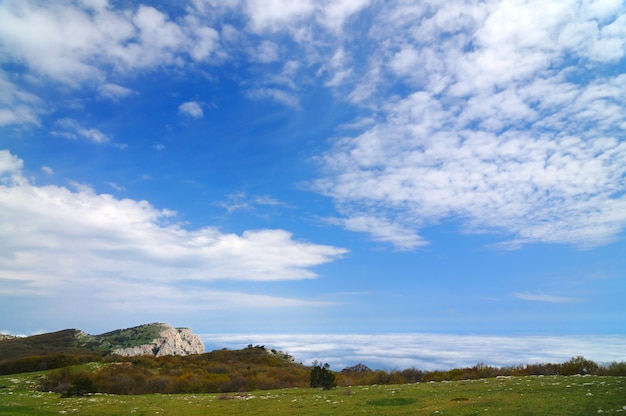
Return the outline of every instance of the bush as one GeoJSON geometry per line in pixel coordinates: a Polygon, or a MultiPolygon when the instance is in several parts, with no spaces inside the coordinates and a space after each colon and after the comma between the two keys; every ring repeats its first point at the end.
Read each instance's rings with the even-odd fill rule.
{"type": "Polygon", "coordinates": [[[577,356],[572,358],[568,361],[560,365],[559,374],[564,375],[572,375],[579,374],[583,375],[588,374],[597,374],[599,367],[594,361],[588,360],[581,356],[577,356]]]}
{"type": "Polygon", "coordinates": [[[315,362],[310,375],[310,387],[321,387],[325,390],[329,390],[337,386],[335,376],[330,370],[330,365],[327,363],[321,366],[315,362]]]}

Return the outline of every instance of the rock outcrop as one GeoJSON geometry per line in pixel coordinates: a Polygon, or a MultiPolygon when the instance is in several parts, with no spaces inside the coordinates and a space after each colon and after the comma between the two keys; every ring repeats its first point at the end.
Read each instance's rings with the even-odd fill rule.
{"type": "Polygon", "coordinates": [[[204,353],[204,346],[198,335],[193,334],[189,328],[174,328],[164,323],[164,330],[151,343],[137,346],[113,350],[112,354],[129,357],[132,356],[151,355],[157,357],[168,355],[186,356],[187,355],[204,353]]]}

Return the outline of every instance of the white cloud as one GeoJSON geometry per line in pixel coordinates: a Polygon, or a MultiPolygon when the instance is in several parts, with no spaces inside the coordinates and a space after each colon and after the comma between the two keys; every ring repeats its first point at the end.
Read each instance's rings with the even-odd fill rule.
{"type": "Polygon", "coordinates": [[[310,15],[314,10],[314,3],[310,0],[293,1],[285,0],[248,0],[246,7],[246,11],[249,18],[252,30],[256,32],[283,30],[286,26],[297,24],[298,21],[310,15]]]}
{"type": "Polygon", "coordinates": [[[448,219],[460,220],[466,232],[494,232],[511,238],[511,246],[532,242],[561,243],[590,247],[611,242],[626,226],[626,143],[621,139],[626,129],[626,82],[616,63],[623,57],[621,8],[610,2],[594,5],[593,13],[577,2],[558,3],[501,1],[485,4],[458,2],[453,5],[386,3],[378,12],[367,38],[371,56],[364,68],[351,63],[353,90],[350,100],[374,111],[376,123],[352,137],[339,138],[322,159],[326,177],[314,183],[318,190],[333,198],[344,218],[336,220],[349,229],[367,232],[377,241],[388,241],[405,250],[423,244],[418,231],[448,219]],[[568,34],[588,30],[590,24],[595,27],[584,43],[571,41],[568,34]]]}
{"type": "Polygon", "coordinates": [[[96,288],[106,283],[118,287],[126,281],[146,289],[151,286],[165,288],[176,282],[211,282],[217,280],[234,280],[269,281],[316,278],[311,268],[337,259],[347,251],[341,248],[298,241],[288,232],[280,229],[245,230],[241,235],[223,233],[212,227],[189,230],[175,222],[176,214],[168,210],[159,210],[146,201],[119,199],[107,194],[97,194],[88,186],[77,184],[74,191],[64,187],[32,185],[21,173],[22,161],[7,151],[0,151],[0,223],[12,225],[0,228],[0,267],[2,278],[23,282],[34,291],[57,291],[78,286],[86,292],[97,293],[96,288]]]}
{"type": "MultiPolygon", "coordinates": [[[[147,5],[115,11],[106,1],[42,3],[12,0],[0,4],[0,60],[20,62],[36,73],[73,86],[96,82],[102,94],[120,98],[129,92],[107,81],[107,71],[127,72],[166,65],[180,67],[188,64],[236,57],[235,47],[257,62],[274,63],[283,54],[291,57],[277,72],[243,84],[248,99],[269,100],[300,109],[300,85],[312,67],[333,90],[344,92],[347,100],[372,112],[362,118],[375,121],[351,137],[341,138],[322,158],[326,174],[314,187],[334,199],[343,218],[334,220],[348,229],[369,233],[376,241],[389,241],[402,250],[426,244],[419,234],[423,228],[450,219],[458,220],[467,232],[500,232],[512,247],[529,242],[570,243],[589,247],[610,242],[626,227],[625,169],[626,147],[622,139],[626,126],[626,78],[620,70],[626,48],[626,19],[622,2],[609,0],[580,3],[573,0],[557,2],[503,0],[494,2],[409,2],[242,0],[223,2],[195,0],[185,9],[187,14],[177,19],[147,5]],[[234,13],[242,13],[245,29],[224,23],[219,34],[205,22],[234,13]],[[368,20],[366,32],[354,16],[362,12],[368,20]],[[234,49],[226,51],[220,40],[234,49]]],[[[0,93],[0,124],[38,123],[35,97],[24,92],[3,77],[8,93],[0,93]]],[[[75,124],[55,133],[68,137],[107,138],[101,133],[75,124]]],[[[178,111],[195,118],[203,117],[202,107],[194,101],[182,104],[178,111]]]]}
{"type": "Polygon", "coordinates": [[[253,60],[262,63],[269,63],[277,61],[279,57],[279,50],[278,46],[275,42],[264,40],[254,49],[250,53],[253,60]]]}
{"type": "Polygon", "coordinates": [[[257,195],[249,196],[243,192],[235,192],[237,193],[229,194],[227,200],[215,204],[226,209],[229,214],[241,210],[254,210],[260,207],[275,207],[292,208],[289,204],[285,203],[267,195],[257,195]]]}
{"type": "Polygon", "coordinates": [[[248,98],[255,100],[260,100],[269,99],[276,102],[289,107],[296,108],[296,109],[300,108],[300,104],[298,96],[291,92],[282,89],[274,88],[258,87],[260,88],[251,89],[247,91],[248,98]]]}
{"type": "Polygon", "coordinates": [[[64,118],[56,121],[54,125],[54,129],[51,134],[74,140],[82,138],[95,143],[104,143],[109,141],[108,136],[96,129],[83,127],[76,119],[64,118]]]}
{"type": "Polygon", "coordinates": [[[178,109],[181,114],[187,115],[195,119],[199,119],[204,117],[203,109],[198,102],[194,101],[189,101],[179,105],[178,109]]]}
{"type": "Polygon", "coordinates": [[[245,4],[245,12],[250,20],[250,29],[255,33],[270,32],[276,32],[286,30],[296,34],[302,29],[302,22],[308,19],[312,19],[333,32],[340,32],[346,20],[366,7],[371,2],[367,0],[326,0],[322,1],[302,0],[296,2],[287,0],[247,0],[245,4]]]}
{"type": "Polygon", "coordinates": [[[44,3],[27,0],[9,0],[0,5],[0,36],[3,40],[1,50],[4,61],[11,60],[23,63],[36,73],[75,87],[95,81],[106,82],[108,67],[121,72],[168,65],[179,66],[190,60],[197,61],[207,60],[218,47],[219,36],[217,31],[205,25],[190,15],[185,16],[179,21],[173,21],[164,13],[152,7],[141,5],[135,9],[117,10],[107,6],[107,2],[86,2],[78,3],[66,0],[52,3],[44,3]]]}
{"type": "Polygon", "coordinates": [[[514,296],[520,299],[524,300],[540,302],[553,303],[575,303],[579,302],[579,299],[568,297],[549,295],[541,293],[536,294],[532,293],[524,292],[525,293],[519,292],[521,293],[515,293],[514,296]]]}
{"type": "Polygon", "coordinates": [[[107,186],[108,185],[115,190],[119,192],[124,191],[125,191],[125,187],[114,182],[106,182],[107,186]]]}
{"type": "Polygon", "coordinates": [[[0,151],[0,172],[1,178],[5,181],[11,178],[18,178],[21,176],[16,176],[21,172],[23,165],[23,160],[14,155],[7,151],[0,151]]]}
{"type": "Polygon", "coordinates": [[[41,170],[48,175],[53,175],[55,173],[53,169],[47,166],[42,166],[41,170]]]}
{"type": "Polygon", "coordinates": [[[298,362],[309,365],[315,360],[328,363],[337,371],[361,362],[373,369],[400,370],[413,367],[424,370],[444,370],[467,367],[480,363],[496,366],[514,366],[522,364],[547,363],[560,363],[580,355],[599,363],[623,360],[626,351],[624,335],[606,336],[485,336],[436,334],[410,334],[251,334],[200,334],[209,349],[227,348],[238,349],[250,344],[261,345],[286,352],[294,356],[298,362]]]}
{"type": "Polygon", "coordinates": [[[370,2],[370,0],[333,0],[321,5],[318,4],[318,9],[321,13],[319,19],[324,25],[332,30],[338,31],[342,29],[345,20],[354,15],[366,7],[370,2]]]}
{"type": "Polygon", "coordinates": [[[197,62],[205,61],[218,52],[220,36],[217,30],[204,24],[193,15],[187,15],[184,20],[185,31],[187,35],[188,39],[186,43],[188,43],[189,53],[192,59],[197,62]]]}
{"type": "Polygon", "coordinates": [[[373,240],[383,242],[392,242],[398,250],[411,250],[420,246],[429,244],[421,238],[412,228],[402,227],[398,224],[385,219],[371,216],[352,215],[342,219],[328,219],[330,223],[340,225],[351,231],[369,233],[373,240]]]}
{"type": "Polygon", "coordinates": [[[110,83],[106,83],[99,86],[98,91],[101,97],[117,102],[117,101],[137,95],[137,92],[131,89],[114,84],[110,83]]]}
{"type": "Polygon", "coordinates": [[[0,69],[0,126],[29,124],[39,126],[40,122],[38,114],[41,112],[42,102],[36,95],[27,92],[12,83],[4,72],[0,69]]]}

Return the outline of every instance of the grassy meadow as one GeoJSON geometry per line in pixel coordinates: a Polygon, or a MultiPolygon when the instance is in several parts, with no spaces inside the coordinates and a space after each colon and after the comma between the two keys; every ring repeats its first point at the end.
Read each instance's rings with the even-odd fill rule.
{"type": "Polygon", "coordinates": [[[0,416],[25,415],[204,415],[434,415],[575,415],[626,414],[626,378],[610,376],[523,376],[395,385],[381,385],[340,387],[330,390],[300,388],[254,391],[243,393],[114,395],[94,394],[78,397],[61,398],[59,393],[39,392],[36,387],[43,372],[0,376],[0,416]]]}

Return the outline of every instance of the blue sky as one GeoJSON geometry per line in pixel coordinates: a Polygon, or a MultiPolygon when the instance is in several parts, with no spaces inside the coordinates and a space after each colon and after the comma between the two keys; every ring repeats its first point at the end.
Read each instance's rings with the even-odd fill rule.
{"type": "Polygon", "coordinates": [[[21,335],[74,327],[93,333],[155,321],[190,327],[202,334],[389,334],[418,333],[500,335],[623,335],[626,322],[626,242],[626,13],[622,1],[390,1],[360,0],[314,1],[253,0],[154,2],[93,0],[2,0],[0,8],[0,330],[21,335]]]}

